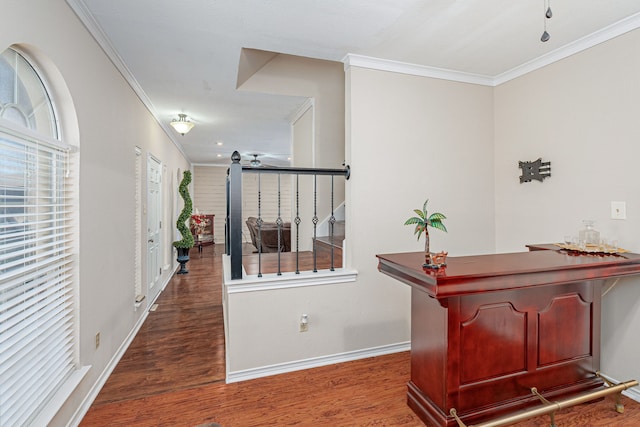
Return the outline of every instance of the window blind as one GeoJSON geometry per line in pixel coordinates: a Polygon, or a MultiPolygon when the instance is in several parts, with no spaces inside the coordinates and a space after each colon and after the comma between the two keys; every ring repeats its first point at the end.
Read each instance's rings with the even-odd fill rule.
{"type": "Polygon", "coordinates": [[[0,426],[27,426],[75,369],[74,297],[72,263],[73,238],[71,217],[73,198],[69,167],[69,153],[64,148],[33,138],[22,138],[13,133],[5,133],[0,129],[0,377],[0,426]]]}

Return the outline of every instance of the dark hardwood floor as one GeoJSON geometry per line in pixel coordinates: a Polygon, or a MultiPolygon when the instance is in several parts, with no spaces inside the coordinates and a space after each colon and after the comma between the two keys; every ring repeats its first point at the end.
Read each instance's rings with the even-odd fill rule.
{"type": "MultiPolygon", "coordinates": [[[[158,308],[152,312],[86,415],[80,426],[179,426],[192,427],[207,423],[218,423],[225,427],[272,426],[424,426],[406,404],[406,384],[410,375],[409,353],[405,352],[225,385],[224,337],[221,302],[221,245],[205,246],[202,252],[191,250],[188,275],[175,275],[157,300],[158,308]]],[[[640,426],[640,404],[624,397],[625,413],[621,415],[613,411],[613,396],[600,401],[563,410],[556,414],[557,427],[610,426],[640,426]]],[[[549,416],[544,416],[516,424],[521,427],[549,426],[549,416]]]]}

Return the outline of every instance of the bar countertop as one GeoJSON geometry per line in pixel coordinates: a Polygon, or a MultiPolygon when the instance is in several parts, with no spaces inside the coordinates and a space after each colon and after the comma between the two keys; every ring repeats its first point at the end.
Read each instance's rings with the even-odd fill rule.
{"type": "Polygon", "coordinates": [[[448,257],[446,266],[436,270],[423,267],[424,252],[385,254],[377,255],[379,262],[378,267],[379,271],[415,288],[423,291],[436,298],[440,298],[491,291],[518,289],[525,287],[551,285],[585,280],[602,279],[640,274],[640,255],[632,253],[610,255],[576,254],[562,250],[538,250],[530,252],[448,257]]]}

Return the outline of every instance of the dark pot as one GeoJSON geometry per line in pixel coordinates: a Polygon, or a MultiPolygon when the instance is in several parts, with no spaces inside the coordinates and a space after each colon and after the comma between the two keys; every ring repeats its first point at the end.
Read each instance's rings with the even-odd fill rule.
{"type": "Polygon", "coordinates": [[[180,270],[176,273],[179,274],[186,274],[189,272],[186,268],[186,264],[189,260],[189,254],[190,248],[177,248],[177,260],[180,264],[180,270]]]}

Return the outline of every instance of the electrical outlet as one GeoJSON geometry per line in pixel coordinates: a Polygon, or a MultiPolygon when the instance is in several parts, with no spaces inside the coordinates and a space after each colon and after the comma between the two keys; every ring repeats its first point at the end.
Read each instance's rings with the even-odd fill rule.
{"type": "Polygon", "coordinates": [[[615,219],[622,220],[626,219],[626,202],[622,201],[612,201],[611,204],[611,219],[615,219]]]}
{"type": "Polygon", "coordinates": [[[300,321],[299,327],[299,331],[302,332],[307,332],[308,330],[308,315],[306,314],[302,314],[300,321]]]}
{"type": "Polygon", "coordinates": [[[100,332],[97,332],[95,336],[95,347],[96,349],[99,348],[100,344],[100,332]]]}

